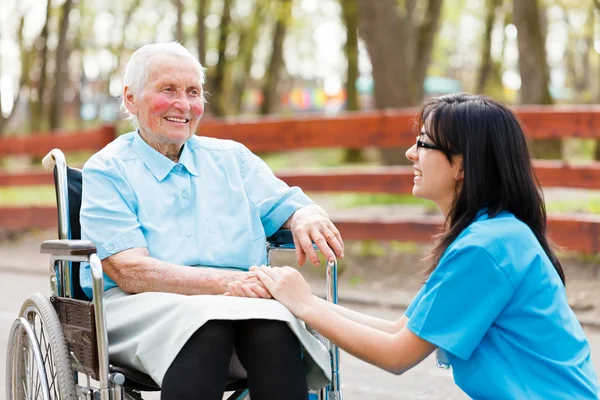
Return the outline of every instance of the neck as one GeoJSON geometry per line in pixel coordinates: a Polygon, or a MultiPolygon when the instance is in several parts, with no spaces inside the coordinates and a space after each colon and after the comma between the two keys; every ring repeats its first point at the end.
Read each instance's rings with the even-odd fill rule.
{"type": "Polygon", "coordinates": [[[178,162],[180,156],[183,149],[183,144],[166,143],[162,143],[158,141],[150,139],[146,133],[140,128],[139,132],[142,139],[149,145],[161,154],[176,163],[178,162]]]}

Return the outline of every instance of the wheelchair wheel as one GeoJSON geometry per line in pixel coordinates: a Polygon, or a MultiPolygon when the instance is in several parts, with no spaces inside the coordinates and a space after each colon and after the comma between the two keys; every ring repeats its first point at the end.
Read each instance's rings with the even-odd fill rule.
{"type": "Polygon", "coordinates": [[[22,305],[20,313],[11,330],[7,349],[6,386],[6,400],[73,400],[77,399],[74,380],[69,358],[60,323],[55,311],[49,300],[43,295],[37,293],[29,296],[22,305]]]}

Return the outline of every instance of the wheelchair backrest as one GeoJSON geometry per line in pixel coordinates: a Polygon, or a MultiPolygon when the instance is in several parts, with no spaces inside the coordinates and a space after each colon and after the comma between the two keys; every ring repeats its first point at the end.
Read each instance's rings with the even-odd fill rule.
{"type": "MultiPolygon", "coordinates": [[[[68,190],[68,209],[66,204],[61,204],[59,193],[60,188],[57,182],[61,181],[58,179],[59,168],[54,168],[54,175],[57,204],[59,222],[62,215],[66,216],[69,227],[68,237],[60,237],[65,235],[64,230],[59,229],[59,239],[81,239],[80,213],[82,193],[82,170],[67,166],[66,170],[68,190]]],[[[81,287],[79,278],[80,262],[71,262],[72,294],[75,299],[88,300],[81,287]]]]}

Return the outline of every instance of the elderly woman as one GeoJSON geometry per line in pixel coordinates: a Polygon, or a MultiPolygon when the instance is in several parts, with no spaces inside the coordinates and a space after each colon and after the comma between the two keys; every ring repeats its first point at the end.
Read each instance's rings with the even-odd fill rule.
{"type": "MultiPolygon", "coordinates": [[[[171,43],[146,45],[133,54],[123,73],[123,105],[138,129],[120,137],[89,159],[83,170],[83,194],[81,214],[82,237],[95,243],[105,274],[105,298],[111,360],[147,373],[161,386],[163,399],[221,399],[227,377],[247,377],[252,400],[307,399],[308,388],[324,387],[330,374],[329,357],[325,349],[284,306],[272,299],[260,280],[248,287],[245,298],[223,296],[234,284],[247,279],[249,267],[266,263],[265,238],[280,228],[291,228],[297,248],[298,263],[303,265],[307,257],[316,265],[319,261],[310,243],[315,242],[326,258],[343,257],[343,243],[339,233],[324,211],[316,205],[298,188],[291,188],[275,177],[266,164],[239,143],[193,135],[204,112],[204,69],[181,44],[171,43]]],[[[91,297],[90,268],[82,270],[81,281],[85,292],[91,297]]]]}

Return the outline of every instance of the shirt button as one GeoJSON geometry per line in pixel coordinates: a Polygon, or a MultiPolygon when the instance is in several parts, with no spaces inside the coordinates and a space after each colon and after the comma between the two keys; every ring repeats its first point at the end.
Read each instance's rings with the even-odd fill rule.
{"type": "Polygon", "coordinates": [[[191,231],[190,233],[189,231],[185,233],[185,236],[189,238],[191,235],[191,231]]]}
{"type": "Polygon", "coordinates": [[[109,247],[108,245],[108,249],[110,252],[114,251],[114,247],[115,246],[111,245],[109,247]]]}
{"type": "Polygon", "coordinates": [[[182,194],[182,198],[184,198],[184,199],[188,197],[188,195],[186,191],[183,191],[182,194]]]}
{"type": "Polygon", "coordinates": [[[175,167],[175,171],[178,172],[180,172],[182,170],[182,166],[179,164],[178,163],[175,167]]]}

